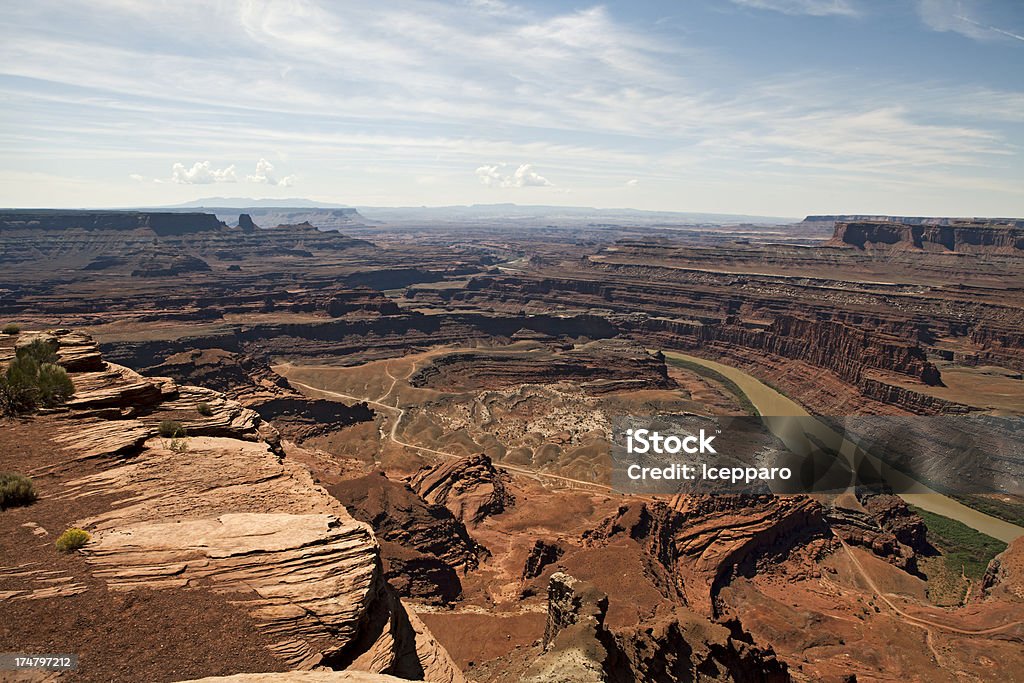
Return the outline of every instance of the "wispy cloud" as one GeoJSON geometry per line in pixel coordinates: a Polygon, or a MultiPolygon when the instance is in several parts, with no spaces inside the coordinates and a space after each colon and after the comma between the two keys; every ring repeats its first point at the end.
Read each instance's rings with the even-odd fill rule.
{"type": "MultiPolygon", "coordinates": [[[[45,168],[89,178],[102,166],[114,191],[199,192],[192,185],[214,182],[258,183],[268,194],[298,181],[291,169],[301,169],[303,191],[352,202],[356,193],[406,193],[424,202],[481,200],[491,188],[571,187],[579,201],[600,201],[608,187],[643,186],[634,197],[658,197],[665,205],[686,200],[679,187],[746,187],[750,177],[786,172],[795,196],[842,176],[845,185],[875,182],[882,192],[894,182],[926,177],[947,188],[1020,177],[1024,94],[1013,79],[987,78],[974,88],[956,76],[927,72],[920,78],[836,67],[837,55],[784,69],[745,40],[695,42],[709,27],[685,26],[698,12],[678,18],[679,25],[650,26],[629,3],[610,1],[574,10],[497,0],[410,0],[381,4],[294,0],[286,4],[266,1],[145,3],[103,0],[101,13],[87,3],[37,0],[8,7],[0,31],[0,95],[5,101],[0,147],[11,168],[45,168]],[[210,50],[196,35],[217,34],[217,50],[210,50]],[[129,172],[167,183],[131,182],[129,172]],[[741,42],[748,55],[728,52],[741,42]]],[[[886,10],[881,0],[733,0],[738,5],[787,15],[860,17],[859,21],[818,21],[823,31],[867,30],[886,10]]],[[[929,28],[1011,43],[992,29],[1004,20],[981,12],[975,3],[913,0],[929,28]]],[[[744,10],[726,18],[763,31],[764,14],[744,10]]],[[[720,202],[742,201],[746,193],[722,190],[720,202]]]]}
{"type": "Polygon", "coordinates": [[[785,14],[794,15],[826,16],[835,15],[856,17],[860,15],[860,11],[850,0],[730,0],[735,4],[753,8],[780,12],[785,14]]]}
{"type": "Polygon", "coordinates": [[[1017,40],[1024,41],[1024,36],[993,26],[983,24],[961,15],[956,15],[956,18],[962,21],[972,25],[977,28],[988,31],[1017,40]]]}
{"type": "Polygon", "coordinates": [[[921,20],[932,30],[943,32],[955,32],[976,40],[990,40],[1003,37],[1024,41],[1024,37],[1018,33],[991,25],[983,20],[983,6],[976,0],[917,0],[916,7],[921,20]]]}

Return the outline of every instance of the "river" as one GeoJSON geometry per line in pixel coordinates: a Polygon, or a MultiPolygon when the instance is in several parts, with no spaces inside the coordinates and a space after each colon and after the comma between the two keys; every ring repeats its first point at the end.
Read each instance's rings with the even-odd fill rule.
{"type": "MultiPolygon", "coordinates": [[[[663,350],[664,356],[701,365],[726,377],[740,387],[774,434],[789,446],[804,439],[802,432],[808,429],[808,420],[793,421],[785,418],[812,417],[802,406],[749,374],[732,366],[678,352],[663,350]]],[[[1007,543],[1024,535],[1024,528],[978,511],[935,491],[903,474],[888,468],[887,475],[891,483],[901,490],[910,491],[899,495],[907,502],[924,510],[956,520],[978,531],[1007,543]]],[[[854,444],[841,436],[823,422],[814,419],[810,427],[811,433],[826,443],[834,443],[841,439],[842,443],[836,450],[847,456],[856,449],[854,444]]]]}

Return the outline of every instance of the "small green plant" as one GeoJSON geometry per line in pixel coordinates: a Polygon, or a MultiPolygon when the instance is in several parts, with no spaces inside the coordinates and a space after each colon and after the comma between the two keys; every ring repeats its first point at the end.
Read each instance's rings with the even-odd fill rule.
{"type": "Polygon", "coordinates": [[[31,479],[17,473],[0,473],[0,509],[22,505],[29,505],[37,499],[31,479]]]}
{"type": "Polygon", "coordinates": [[[55,341],[41,338],[36,338],[28,344],[17,349],[16,354],[17,358],[21,359],[28,358],[34,359],[40,365],[46,363],[55,364],[58,362],[57,349],[57,345],[55,341]]]}
{"type": "Polygon", "coordinates": [[[187,439],[181,438],[177,438],[171,440],[167,446],[172,452],[180,454],[188,451],[188,444],[187,439]]]}
{"type": "Polygon", "coordinates": [[[179,439],[187,436],[187,432],[183,425],[179,422],[171,420],[164,420],[159,423],[158,432],[161,437],[169,439],[179,439]]]}
{"type": "Polygon", "coordinates": [[[36,407],[36,390],[33,379],[26,373],[19,360],[15,360],[8,367],[4,374],[0,375],[0,413],[12,415],[30,411],[36,407]]]}
{"type": "Polygon", "coordinates": [[[197,404],[196,408],[199,414],[203,416],[208,417],[213,415],[213,410],[211,406],[205,402],[197,404]]]}
{"type": "Polygon", "coordinates": [[[2,329],[2,333],[6,335],[16,335],[20,333],[20,326],[14,323],[9,323],[4,325],[2,329]]]}
{"type": "Polygon", "coordinates": [[[31,411],[38,407],[53,407],[64,403],[74,392],[74,385],[66,370],[60,366],[48,361],[39,361],[39,357],[56,359],[56,355],[47,352],[48,348],[45,344],[33,348],[34,344],[18,350],[18,354],[10,363],[0,378],[0,412],[7,414],[17,414],[31,411]]]}
{"type": "Polygon", "coordinates": [[[91,535],[87,532],[79,528],[73,527],[64,531],[55,543],[57,549],[62,552],[71,552],[80,549],[91,539],[91,535]]]}
{"type": "Polygon", "coordinates": [[[67,372],[62,366],[44,362],[40,367],[37,378],[37,386],[39,394],[39,402],[46,407],[52,407],[63,403],[74,394],[74,385],[67,372]]]}

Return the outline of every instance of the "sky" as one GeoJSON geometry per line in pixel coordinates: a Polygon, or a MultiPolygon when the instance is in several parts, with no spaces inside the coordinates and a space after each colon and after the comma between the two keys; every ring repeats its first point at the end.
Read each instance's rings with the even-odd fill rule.
{"type": "Polygon", "coordinates": [[[301,197],[360,206],[430,206],[504,202],[783,216],[829,213],[1024,217],[1024,0],[642,0],[593,2],[486,0],[285,0],[34,0],[5,3],[0,39],[0,207],[113,207],[166,205],[212,196],[267,198],[301,197]]]}

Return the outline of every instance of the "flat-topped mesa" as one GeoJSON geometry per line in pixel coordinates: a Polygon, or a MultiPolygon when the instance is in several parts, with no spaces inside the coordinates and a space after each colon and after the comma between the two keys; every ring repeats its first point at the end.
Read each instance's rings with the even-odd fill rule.
{"type": "Polygon", "coordinates": [[[995,253],[1024,256],[1024,221],[1010,220],[984,220],[964,219],[941,224],[925,223],[915,223],[893,220],[836,221],[834,236],[825,246],[852,247],[863,249],[896,249],[938,252],[977,253],[995,253]]]}
{"type": "Polygon", "coordinates": [[[417,371],[409,380],[412,386],[445,389],[457,388],[467,390],[492,389],[520,384],[527,380],[549,384],[563,382],[571,383],[587,393],[602,394],[620,390],[667,389],[675,387],[668,374],[663,355],[648,353],[642,344],[626,339],[602,339],[566,349],[557,349],[539,373],[536,356],[527,351],[508,353],[485,350],[461,351],[434,358],[430,364],[417,371]]]}
{"type": "Polygon", "coordinates": [[[206,213],[143,212],[137,211],[73,211],[51,210],[10,210],[0,212],[0,232],[11,230],[67,230],[78,229],[85,230],[130,231],[147,229],[159,236],[182,235],[223,229],[227,226],[212,214],[206,213]]]}

